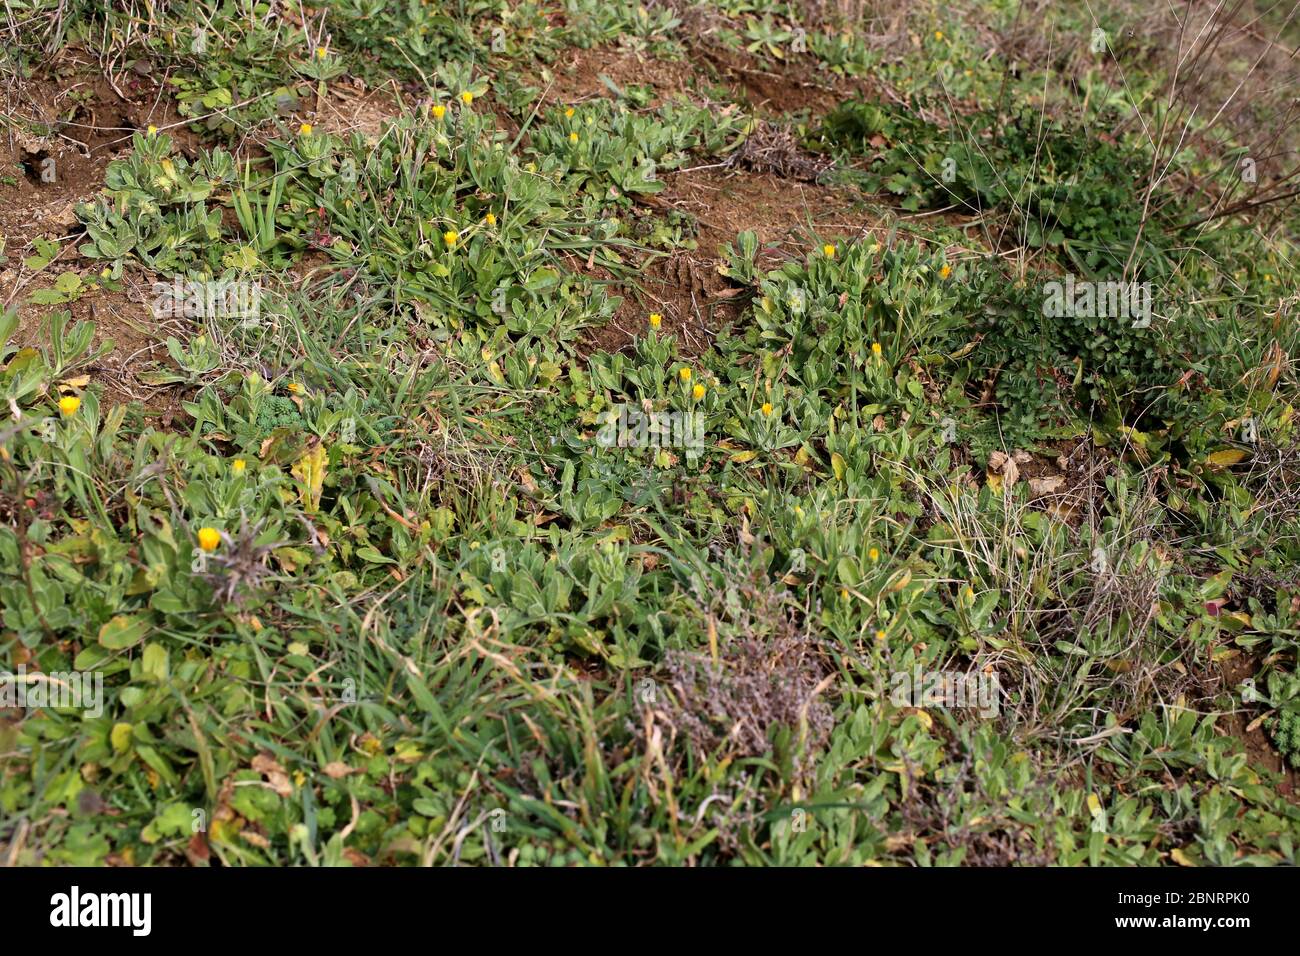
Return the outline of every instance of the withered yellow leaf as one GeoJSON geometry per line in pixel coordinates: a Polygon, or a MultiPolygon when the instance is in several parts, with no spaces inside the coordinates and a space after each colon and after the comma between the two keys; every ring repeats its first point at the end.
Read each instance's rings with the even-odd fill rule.
{"type": "Polygon", "coordinates": [[[290,473],[300,481],[299,494],[305,511],[311,515],[318,510],[327,468],[327,455],[323,444],[316,444],[306,452],[292,468],[290,473]]]}

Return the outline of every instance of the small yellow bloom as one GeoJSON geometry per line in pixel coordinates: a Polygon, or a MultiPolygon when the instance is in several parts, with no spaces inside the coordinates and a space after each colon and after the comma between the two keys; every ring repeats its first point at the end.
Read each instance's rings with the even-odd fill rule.
{"type": "Polygon", "coordinates": [[[484,218],[484,222],[489,226],[495,226],[497,221],[495,216],[492,212],[488,212],[484,218]]]}
{"type": "Polygon", "coordinates": [[[849,597],[849,591],[845,588],[841,588],[839,593],[841,600],[847,600],[849,597]]]}
{"type": "Polygon", "coordinates": [[[871,349],[873,356],[879,358],[882,354],[882,348],[880,342],[872,342],[871,349]]]}
{"type": "Polygon", "coordinates": [[[60,411],[65,417],[70,416],[76,413],[81,403],[80,397],[72,396],[65,396],[59,400],[58,405],[60,411]]]}
{"type": "Polygon", "coordinates": [[[246,461],[243,459],[234,459],[232,462],[231,467],[234,474],[238,475],[242,475],[246,468],[246,461]]]}
{"type": "Polygon", "coordinates": [[[869,549],[868,556],[870,561],[874,563],[878,561],[880,556],[878,549],[873,547],[874,548],[869,549]]]}
{"type": "Polygon", "coordinates": [[[575,110],[571,107],[566,109],[564,114],[566,118],[571,118],[574,116],[575,110]]]}
{"type": "Polygon", "coordinates": [[[453,247],[457,242],[459,237],[457,232],[453,230],[447,230],[442,237],[445,244],[449,247],[453,247]]]}
{"type": "Polygon", "coordinates": [[[661,326],[662,320],[661,314],[657,313],[652,313],[649,317],[649,323],[651,327],[657,329],[661,326]]]}
{"type": "Polygon", "coordinates": [[[947,279],[951,274],[951,267],[946,264],[941,267],[939,272],[941,279],[947,279]]]}
{"type": "Polygon", "coordinates": [[[577,132],[570,132],[568,138],[571,143],[577,143],[579,140],[579,136],[577,132]]]}
{"type": "Polygon", "coordinates": [[[826,244],[822,246],[822,251],[825,256],[830,259],[834,259],[837,253],[836,246],[832,244],[826,244]]]}
{"type": "Polygon", "coordinates": [[[466,91],[461,94],[461,99],[463,103],[467,106],[471,104],[474,97],[471,91],[466,91]]]}
{"type": "Polygon", "coordinates": [[[158,132],[157,127],[153,125],[149,125],[147,128],[147,136],[151,137],[156,136],[157,132],[158,132]]]}
{"type": "Polygon", "coordinates": [[[318,59],[325,59],[328,55],[325,47],[317,47],[315,52],[318,59]]]}
{"type": "Polygon", "coordinates": [[[435,119],[440,120],[445,116],[446,108],[444,105],[434,105],[431,109],[432,114],[435,119]]]}
{"type": "Polygon", "coordinates": [[[934,36],[936,40],[943,40],[944,36],[943,32],[936,30],[934,36]]]}
{"type": "Polygon", "coordinates": [[[296,382],[289,382],[286,387],[289,392],[296,395],[302,391],[302,386],[296,382]]]}
{"type": "Polygon", "coordinates": [[[197,537],[200,548],[205,551],[210,552],[215,550],[219,547],[221,540],[220,532],[216,529],[211,527],[204,527],[199,529],[197,537]]]}
{"type": "Polygon", "coordinates": [[[770,416],[773,412],[773,407],[771,403],[764,403],[761,407],[760,412],[765,416],[770,416]]]}
{"type": "Polygon", "coordinates": [[[105,267],[101,272],[101,277],[106,279],[110,277],[111,273],[111,269],[109,267],[105,267]]]}
{"type": "Polygon", "coordinates": [[[312,135],[313,127],[310,123],[302,123],[299,128],[299,135],[304,136],[308,136],[312,135]]]}
{"type": "Polygon", "coordinates": [[[704,385],[698,383],[693,387],[692,394],[695,400],[700,400],[705,396],[706,390],[704,385]]]}
{"type": "Polygon", "coordinates": [[[679,377],[684,381],[689,381],[692,376],[692,370],[688,367],[684,367],[679,370],[679,377]]]}
{"type": "Polygon", "coordinates": [[[875,631],[875,639],[878,641],[884,641],[886,637],[886,632],[882,629],[875,631]]]}

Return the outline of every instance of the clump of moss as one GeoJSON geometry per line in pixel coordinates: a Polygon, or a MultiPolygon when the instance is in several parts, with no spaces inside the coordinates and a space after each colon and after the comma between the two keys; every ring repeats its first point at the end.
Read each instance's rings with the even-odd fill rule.
{"type": "Polygon", "coordinates": [[[1294,768],[1300,768],[1300,714],[1284,711],[1267,720],[1265,726],[1281,756],[1294,768]]]}
{"type": "Polygon", "coordinates": [[[260,402],[257,413],[256,428],[259,434],[268,434],[278,427],[298,427],[302,425],[302,416],[297,406],[290,398],[283,396],[268,396],[260,402]]]}

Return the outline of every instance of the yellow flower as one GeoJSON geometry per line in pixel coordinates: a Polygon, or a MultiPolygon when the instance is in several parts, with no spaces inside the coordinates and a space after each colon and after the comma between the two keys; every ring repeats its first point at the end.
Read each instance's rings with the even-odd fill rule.
{"type": "Polygon", "coordinates": [[[289,392],[293,394],[299,394],[303,388],[298,382],[289,382],[286,387],[289,392]]]}
{"type": "Polygon", "coordinates": [[[220,532],[216,529],[211,527],[204,527],[199,529],[197,537],[200,548],[205,551],[210,552],[215,550],[219,547],[221,540],[220,532]]]}
{"type": "Polygon", "coordinates": [[[878,549],[873,547],[869,549],[868,555],[870,562],[878,562],[880,555],[878,549]]]}
{"type": "Polygon", "coordinates": [[[231,467],[234,474],[239,475],[243,474],[246,468],[246,461],[243,459],[234,459],[232,462],[231,467]]]}
{"type": "Polygon", "coordinates": [[[882,353],[882,348],[880,342],[872,342],[871,349],[873,356],[879,358],[882,353]]]}
{"type": "Polygon", "coordinates": [[[827,258],[834,259],[836,256],[836,246],[832,244],[825,244],[822,248],[822,252],[827,258]]]}
{"type": "Polygon", "coordinates": [[[110,277],[111,273],[111,269],[109,267],[105,267],[101,272],[101,277],[106,279],[110,277]]]}
{"type": "Polygon", "coordinates": [[[697,401],[701,399],[705,396],[706,390],[704,385],[698,383],[693,387],[692,394],[697,401]]]}
{"type": "Polygon", "coordinates": [[[571,107],[566,109],[564,114],[566,118],[572,118],[575,112],[573,108],[571,107]]]}
{"type": "Polygon", "coordinates": [[[950,265],[944,264],[941,268],[939,272],[941,279],[946,279],[950,276],[952,271],[950,265]]]}
{"type": "Polygon", "coordinates": [[[461,94],[461,99],[463,103],[467,106],[471,104],[474,97],[471,91],[466,91],[461,94]]]}
{"type": "Polygon", "coordinates": [[[875,634],[875,639],[878,641],[883,641],[886,637],[886,632],[882,629],[878,629],[875,634]]]}
{"type": "Polygon", "coordinates": [[[454,246],[458,240],[459,237],[457,232],[453,230],[448,230],[442,235],[443,240],[448,247],[454,246]]]}
{"type": "Polygon", "coordinates": [[[431,109],[432,114],[435,119],[440,120],[445,116],[446,108],[444,105],[434,105],[431,109]]]}
{"type": "Polygon", "coordinates": [[[684,381],[688,381],[692,378],[692,373],[691,369],[687,367],[684,367],[679,370],[679,377],[684,381]]]}
{"type": "Polygon", "coordinates": [[[327,51],[325,47],[317,47],[315,52],[318,59],[325,59],[327,56],[327,51]]]}
{"type": "Polygon", "coordinates": [[[661,326],[662,320],[662,316],[658,313],[652,313],[649,317],[649,323],[651,327],[657,329],[661,326]]]}
{"type": "Polygon", "coordinates": [[[849,596],[849,591],[845,588],[841,588],[839,593],[842,600],[847,600],[849,596]]]}
{"type": "Polygon", "coordinates": [[[568,138],[571,143],[576,143],[579,141],[579,137],[578,133],[574,132],[570,132],[568,138]]]}
{"type": "Polygon", "coordinates": [[[147,136],[152,137],[156,135],[158,131],[156,126],[150,124],[147,128],[147,136]]]}
{"type": "Polygon", "coordinates": [[[936,30],[934,36],[936,40],[943,40],[944,36],[943,32],[936,30]]]}
{"type": "Polygon", "coordinates": [[[302,123],[299,128],[299,135],[304,136],[308,136],[312,135],[313,127],[310,123],[302,123]]]}
{"type": "Polygon", "coordinates": [[[760,412],[765,416],[771,416],[773,411],[773,407],[771,403],[764,403],[761,407],[760,412]]]}
{"type": "Polygon", "coordinates": [[[489,226],[496,226],[496,217],[492,212],[488,212],[484,218],[484,222],[489,226]]]}
{"type": "Polygon", "coordinates": [[[80,397],[72,396],[65,396],[59,400],[58,405],[60,411],[65,417],[70,416],[76,413],[81,403],[80,397]]]}

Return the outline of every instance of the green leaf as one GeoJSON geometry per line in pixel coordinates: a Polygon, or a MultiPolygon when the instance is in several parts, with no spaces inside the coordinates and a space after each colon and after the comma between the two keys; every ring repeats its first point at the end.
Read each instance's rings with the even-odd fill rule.
{"type": "Polygon", "coordinates": [[[111,650],[122,650],[131,647],[144,638],[150,626],[149,619],[143,616],[116,615],[100,628],[98,640],[102,646],[111,650]]]}

